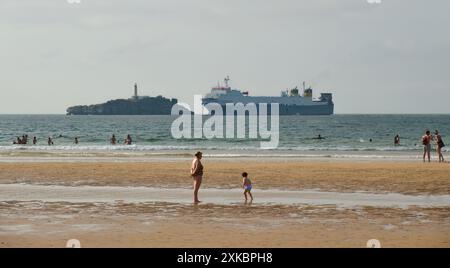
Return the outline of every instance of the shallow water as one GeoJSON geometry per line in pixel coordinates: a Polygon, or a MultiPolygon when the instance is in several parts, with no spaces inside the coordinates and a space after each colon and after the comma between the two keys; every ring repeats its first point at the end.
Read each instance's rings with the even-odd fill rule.
{"type": "MultiPolygon", "coordinates": [[[[103,186],[63,186],[16,184],[0,184],[0,201],[31,201],[54,202],[89,203],[100,202],[105,203],[122,202],[129,203],[162,202],[187,204],[192,202],[192,190],[181,188],[166,188],[103,186]]],[[[315,190],[292,191],[280,190],[259,190],[255,189],[253,193],[255,197],[255,204],[268,204],[293,205],[297,204],[316,205],[334,205],[341,207],[371,206],[378,207],[398,207],[405,208],[409,206],[432,207],[450,206],[450,195],[422,195],[418,196],[406,195],[396,193],[376,194],[364,192],[347,193],[335,192],[326,192],[315,190]]],[[[201,189],[200,196],[205,203],[224,204],[235,204],[243,201],[242,191],[238,189],[209,189],[201,189]]]]}
{"type": "MultiPolygon", "coordinates": [[[[53,115],[0,115],[0,151],[45,151],[49,150],[70,151],[118,151],[122,152],[139,151],[151,152],[165,150],[176,150],[189,152],[197,150],[223,151],[227,153],[232,150],[239,154],[244,154],[249,150],[259,151],[260,145],[260,139],[174,139],[171,134],[171,124],[176,117],[168,116],[75,116],[53,115]],[[109,139],[113,133],[122,141],[127,134],[131,135],[135,144],[131,146],[109,146],[109,139]],[[36,136],[38,140],[38,145],[13,146],[12,143],[19,135],[28,134],[30,138],[36,136]],[[54,138],[54,146],[47,146],[47,140],[49,136],[54,138]],[[74,136],[79,138],[80,144],[74,146],[74,136]]],[[[346,152],[376,152],[382,156],[386,152],[420,152],[422,148],[420,139],[425,129],[439,129],[445,141],[447,136],[450,132],[450,115],[335,115],[331,116],[280,116],[280,142],[278,148],[271,153],[278,154],[282,151],[287,151],[291,153],[306,152],[327,152],[331,151],[346,152]],[[393,139],[397,133],[401,138],[401,146],[393,146],[393,139]],[[322,140],[312,139],[319,134],[326,139],[322,140]]],[[[444,151],[448,153],[449,147],[444,147],[444,151]]]]}
{"type": "MultiPolygon", "coordinates": [[[[109,151],[87,152],[78,151],[66,152],[56,151],[44,152],[31,152],[27,151],[19,152],[0,152],[0,163],[49,162],[67,162],[71,163],[88,162],[142,162],[161,161],[165,162],[170,161],[190,161],[193,155],[182,151],[164,151],[156,153],[129,152],[125,153],[117,153],[109,151]]],[[[375,154],[363,154],[359,152],[349,152],[345,154],[338,152],[333,152],[325,154],[315,153],[308,153],[290,154],[282,152],[281,154],[260,153],[250,150],[245,153],[229,153],[225,154],[220,152],[203,151],[204,157],[208,159],[225,161],[229,160],[233,161],[239,158],[245,158],[246,160],[263,161],[347,161],[355,162],[376,161],[393,161],[402,162],[419,161],[423,158],[417,153],[406,152],[396,153],[390,152],[383,155],[375,154]]]]}

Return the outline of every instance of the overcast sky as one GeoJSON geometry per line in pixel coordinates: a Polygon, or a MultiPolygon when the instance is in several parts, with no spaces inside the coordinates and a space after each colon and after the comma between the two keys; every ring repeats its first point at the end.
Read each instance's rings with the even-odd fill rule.
{"type": "Polygon", "coordinates": [[[379,4],[369,4],[367,0],[98,0],[83,0],[78,4],[69,4],[70,0],[0,0],[0,113],[65,113],[67,106],[99,103],[110,99],[131,97],[134,82],[138,83],[141,95],[161,95],[175,97],[184,102],[193,103],[193,94],[204,94],[227,75],[231,75],[231,86],[250,91],[250,95],[279,95],[280,91],[301,84],[304,80],[314,88],[315,98],[322,92],[333,92],[336,113],[450,113],[450,15],[450,0],[384,0],[379,4]]]}

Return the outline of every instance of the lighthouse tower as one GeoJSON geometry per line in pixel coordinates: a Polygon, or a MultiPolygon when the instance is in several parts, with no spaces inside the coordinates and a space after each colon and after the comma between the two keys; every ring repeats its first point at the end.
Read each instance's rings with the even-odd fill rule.
{"type": "Polygon", "coordinates": [[[137,83],[135,83],[134,86],[134,94],[133,98],[136,99],[138,99],[138,90],[137,83]]]}

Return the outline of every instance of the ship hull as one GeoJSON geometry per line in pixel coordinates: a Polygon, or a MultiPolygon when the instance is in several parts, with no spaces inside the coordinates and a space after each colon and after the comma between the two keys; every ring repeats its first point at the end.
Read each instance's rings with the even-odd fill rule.
{"type": "MultiPolygon", "coordinates": [[[[319,103],[321,104],[309,105],[293,105],[279,104],[279,115],[283,116],[286,115],[302,115],[306,116],[319,115],[330,115],[334,114],[334,103],[319,103]]],[[[267,114],[271,115],[270,103],[267,106],[267,114]]],[[[226,105],[221,105],[224,115],[226,110],[226,105]]],[[[214,102],[203,102],[204,105],[214,102]]],[[[259,112],[259,105],[257,105],[258,114],[259,112]]]]}
{"type": "Polygon", "coordinates": [[[327,104],[323,105],[313,105],[309,106],[305,105],[280,105],[279,108],[279,114],[282,115],[332,115],[334,112],[334,105],[332,104],[327,104]]]}

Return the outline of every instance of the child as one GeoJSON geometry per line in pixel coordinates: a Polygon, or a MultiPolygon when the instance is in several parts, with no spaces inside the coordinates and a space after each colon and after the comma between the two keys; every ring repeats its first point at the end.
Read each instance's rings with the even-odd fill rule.
{"type": "Polygon", "coordinates": [[[247,200],[247,193],[250,196],[251,200],[252,201],[253,201],[253,197],[251,193],[252,185],[251,181],[248,177],[248,176],[247,172],[243,172],[242,175],[243,179],[243,183],[244,195],[246,202],[247,200]]]}

